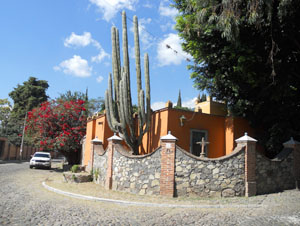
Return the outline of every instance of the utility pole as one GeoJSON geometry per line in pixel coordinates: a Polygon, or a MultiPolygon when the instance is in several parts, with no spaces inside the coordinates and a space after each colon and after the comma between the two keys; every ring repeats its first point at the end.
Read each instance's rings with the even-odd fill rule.
{"type": "Polygon", "coordinates": [[[27,112],[26,112],[24,120],[24,124],[23,128],[22,137],[20,151],[20,162],[22,159],[23,145],[24,141],[25,129],[27,116],[27,112]]]}

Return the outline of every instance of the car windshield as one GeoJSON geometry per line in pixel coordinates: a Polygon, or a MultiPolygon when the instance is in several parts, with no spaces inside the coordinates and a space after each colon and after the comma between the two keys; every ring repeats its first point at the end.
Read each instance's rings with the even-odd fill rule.
{"type": "Polygon", "coordinates": [[[49,154],[36,153],[34,156],[35,157],[40,157],[49,158],[50,157],[49,154]]]}

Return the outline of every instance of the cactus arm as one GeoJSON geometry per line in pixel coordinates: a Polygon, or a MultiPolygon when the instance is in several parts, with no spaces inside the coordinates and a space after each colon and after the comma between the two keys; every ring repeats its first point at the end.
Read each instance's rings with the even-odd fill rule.
{"type": "Polygon", "coordinates": [[[118,132],[117,131],[112,125],[112,120],[110,115],[110,111],[108,106],[109,106],[108,98],[109,98],[108,90],[106,90],[105,95],[105,106],[107,106],[106,109],[106,113],[105,111],[107,121],[110,129],[114,132],[118,132]]]}
{"type": "Polygon", "coordinates": [[[146,105],[147,109],[146,118],[146,133],[148,130],[150,125],[151,117],[151,107],[150,90],[150,81],[149,64],[149,58],[147,52],[144,56],[144,61],[145,73],[145,77],[146,95],[146,105]]]}
{"type": "Polygon", "coordinates": [[[133,17],[134,31],[134,39],[135,55],[136,69],[137,85],[138,103],[140,103],[140,91],[142,86],[141,77],[141,73],[140,56],[140,52],[139,39],[138,22],[137,16],[135,16],[133,17]]]}
{"type": "Polygon", "coordinates": [[[118,72],[118,80],[121,80],[121,67],[120,52],[120,48],[119,35],[119,31],[116,27],[116,42],[117,52],[117,56],[118,72]]]}
{"type": "Polygon", "coordinates": [[[109,74],[109,78],[108,93],[108,110],[111,112],[109,112],[111,120],[111,125],[114,127],[112,128],[118,129],[116,128],[122,125],[116,120],[114,113],[113,102],[113,100],[112,85],[112,81],[111,74],[109,74]]]}
{"type": "Polygon", "coordinates": [[[142,90],[140,90],[140,96],[139,94],[140,98],[139,96],[140,101],[139,106],[139,121],[140,125],[144,125],[146,121],[145,107],[144,100],[144,91],[142,90]]]}
{"type": "MultiPolygon", "coordinates": [[[[151,114],[150,95],[150,83],[149,64],[149,59],[148,54],[145,54],[144,57],[144,63],[145,79],[146,93],[146,97],[147,113],[140,116],[144,117],[144,119],[142,127],[140,127],[140,131],[138,139],[138,144],[141,144],[143,136],[149,129],[150,125],[151,118],[151,114]]],[[[144,96],[143,99],[141,101],[141,106],[143,101],[144,104],[144,96]]],[[[143,107],[145,110],[144,106],[143,107]]]]}
{"type": "Polygon", "coordinates": [[[118,98],[119,96],[119,83],[118,66],[117,51],[116,34],[116,28],[113,26],[111,29],[112,48],[112,64],[113,70],[114,88],[114,95],[115,93],[114,99],[117,104],[118,104],[119,100],[118,98]]]}
{"type": "Polygon", "coordinates": [[[132,105],[130,105],[130,99],[128,96],[127,88],[128,86],[128,75],[127,75],[125,70],[123,68],[122,72],[123,88],[121,92],[124,92],[122,93],[124,104],[124,112],[125,120],[129,128],[130,132],[130,134],[135,134],[134,120],[132,116],[132,105]]]}
{"type": "Polygon", "coordinates": [[[123,50],[123,56],[124,68],[127,76],[128,84],[127,89],[128,95],[128,99],[130,115],[132,116],[132,102],[131,98],[130,81],[130,69],[128,49],[128,45],[127,28],[127,23],[126,14],[124,10],[122,13],[122,34],[123,46],[122,44],[123,50]]]}
{"type": "Polygon", "coordinates": [[[121,80],[119,84],[120,94],[120,105],[119,107],[120,111],[119,113],[120,117],[120,121],[122,129],[126,128],[125,111],[126,109],[124,101],[124,96],[122,91],[124,88],[124,80],[121,80]]]}
{"type": "Polygon", "coordinates": [[[138,21],[136,15],[134,18],[134,38],[137,82],[138,102],[138,125],[136,125],[133,113],[130,84],[130,67],[128,49],[127,24],[125,11],[122,14],[122,34],[123,68],[121,65],[120,48],[119,31],[114,26],[111,31],[112,43],[112,56],[113,78],[113,83],[112,80],[112,74],[109,75],[109,83],[108,88],[105,94],[105,98],[106,112],[108,124],[112,131],[122,133],[125,141],[132,151],[136,154],[138,154],[139,146],[141,144],[143,136],[149,129],[151,116],[150,99],[149,61],[147,53],[145,56],[145,93],[142,89],[141,71],[140,52],[138,25],[138,21]],[[136,128],[139,131],[136,133],[136,128]]]}

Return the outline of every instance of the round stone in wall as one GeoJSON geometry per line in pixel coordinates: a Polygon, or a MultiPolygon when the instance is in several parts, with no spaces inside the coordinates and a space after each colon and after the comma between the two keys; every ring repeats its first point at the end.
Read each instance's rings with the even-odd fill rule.
{"type": "Polygon", "coordinates": [[[222,197],[234,197],[235,195],[235,191],[233,189],[227,188],[228,189],[224,189],[221,194],[222,197]]]}

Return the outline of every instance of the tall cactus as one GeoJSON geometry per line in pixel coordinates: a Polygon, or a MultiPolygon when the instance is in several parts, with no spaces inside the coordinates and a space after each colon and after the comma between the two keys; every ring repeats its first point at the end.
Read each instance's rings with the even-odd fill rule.
{"type": "Polygon", "coordinates": [[[122,25],[123,29],[122,33],[123,61],[124,66],[121,67],[120,53],[119,34],[117,27],[112,27],[111,31],[112,45],[112,56],[113,78],[113,84],[112,81],[112,75],[109,73],[108,88],[105,94],[105,105],[108,124],[112,131],[119,132],[134,154],[139,154],[138,148],[142,141],[143,136],[149,129],[151,117],[150,100],[150,89],[149,66],[149,61],[148,54],[145,54],[144,59],[145,84],[146,90],[146,111],[145,108],[145,95],[142,89],[141,75],[140,56],[139,36],[138,29],[138,20],[135,15],[133,19],[134,27],[134,39],[136,68],[137,84],[138,100],[138,130],[136,130],[136,124],[133,113],[130,84],[130,73],[128,49],[127,27],[126,16],[125,12],[123,10],[122,17],[122,25]]]}

